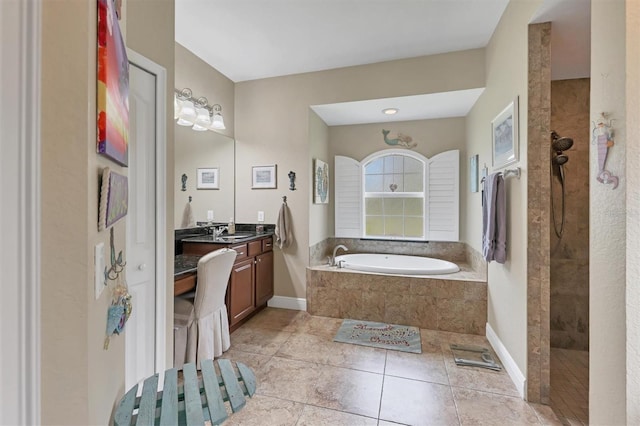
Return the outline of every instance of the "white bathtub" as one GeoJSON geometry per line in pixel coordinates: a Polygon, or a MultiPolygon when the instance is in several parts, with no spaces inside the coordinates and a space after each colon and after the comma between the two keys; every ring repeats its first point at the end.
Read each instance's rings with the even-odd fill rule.
{"type": "Polygon", "coordinates": [[[425,257],[403,255],[383,254],[348,254],[337,256],[335,260],[336,264],[344,268],[361,271],[392,274],[411,275],[431,275],[455,273],[460,270],[456,264],[443,260],[425,257]]]}

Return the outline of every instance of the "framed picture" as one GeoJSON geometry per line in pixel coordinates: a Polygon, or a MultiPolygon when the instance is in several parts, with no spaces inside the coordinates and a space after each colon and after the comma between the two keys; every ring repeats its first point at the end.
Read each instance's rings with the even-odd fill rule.
{"type": "Polygon", "coordinates": [[[129,88],[129,64],[116,13],[114,1],[110,0],[98,0],[97,67],[97,152],[108,157],[115,162],[123,166],[128,166],[129,118],[129,104],[128,100],[129,88]]]}
{"type": "Polygon", "coordinates": [[[478,164],[479,156],[475,155],[470,158],[469,176],[470,178],[470,192],[474,193],[478,191],[478,164]]]}
{"type": "Polygon", "coordinates": [[[103,169],[99,206],[99,217],[98,230],[101,231],[108,228],[119,220],[126,216],[128,209],[128,180],[127,176],[121,175],[112,171],[107,167],[103,169]]]}
{"type": "Polygon", "coordinates": [[[197,189],[210,189],[219,190],[219,168],[197,168],[197,189]]]}
{"type": "Polygon", "coordinates": [[[498,169],[518,161],[518,147],[519,143],[518,124],[518,96],[506,108],[495,117],[491,124],[492,138],[492,146],[493,168],[498,169]]]}
{"type": "Polygon", "coordinates": [[[314,204],[327,204],[329,199],[329,169],[328,164],[318,159],[314,159],[314,176],[313,180],[314,184],[314,204]]]}
{"type": "Polygon", "coordinates": [[[277,188],[277,182],[276,165],[272,165],[268,166],[252,166],[252,189],[273,189],[277,188]]]}

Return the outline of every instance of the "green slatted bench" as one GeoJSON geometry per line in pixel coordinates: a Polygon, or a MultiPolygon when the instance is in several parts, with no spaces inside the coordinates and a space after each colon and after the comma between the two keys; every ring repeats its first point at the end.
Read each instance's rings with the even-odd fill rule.
{"type": "Polygon", "coordinates": [[[148,425],[204,425],[207,420],[213,425],[219,425],[227,419],[228,415],[224,402],[228,402],[234,414],[246,405],[246,396],[252,397],[256,389],[256,380],[253,371],[244,364],[226,359],[215,360],[221,375],[216,374],[213,360],[209,359],[201,362],[202,379],[198,379],[195,363],[185,364],[183,368],[184,384],[178,387],[177,372],[175,368],[165,371],[163,391],[157,391],[158,374],[148,378],[144,382],[141,396],[136,398],[138,385],[133,386],[120,401],[115,412],[114,421],[115,426],[148,425]]]}

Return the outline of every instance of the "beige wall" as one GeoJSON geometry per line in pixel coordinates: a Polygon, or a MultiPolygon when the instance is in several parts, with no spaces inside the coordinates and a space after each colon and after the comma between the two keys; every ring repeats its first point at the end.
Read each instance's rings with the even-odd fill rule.
{"type": "MultiPolygon", "coordinates": [[[[517,96],[519,97],[519,124],[520,128],[519,145],[520,158],[518,163],[508,167],[523,167],[522,179],[507,178],[507,216],[508,220],[507,235],[507,262],[503,265],[492,262],[488,268],[488,321],[526,378],[527,342],[527,178],[527,73],[527,45],[528,23],[541,1],[511,1],[501,19],[487,47],[486,68],[486,89],[467,117],[466,127],[467,143],[466,151],[467,157],[479,153],[479,166],[487,165],[492,173],[490,124],[494,117],[517,96]]],[[[461,203],[462,240],[481,252],[482,217],[481,208],[481,193],[463,192],[461,203]]],[[[468,172],[464,172],[463,181],[467,179],[468,172]]]]}
{"type": "MultiPolygon", "coordinates": [[[[329,140],[330,138],[329,153],[332,175],[334,170],[333,160],[336,155],[346,156],[360,161],[375,152],[396,147],[385,144],[382,133],[382,129],[390,130],[390,137],[400,133],[410,136],[418,145],[412,150],[430,158],[444,151],[457,149],[461,150],[460,169],[466,172],[468,159],[465,153],[465,117],[385,123],[366,124],[330,127],[329,140]]],[[[334,202],[330,199],[330,223],[329,232],[333,237],[334,231],[334,202]]],[[[460,192],[463,199],[469,190],[468,180],[461,180],[460,192]]]]}
{"type": "Polygon", "coordinates": [[[627,180],[625,176],[625,160],[628,143],[625,125],[625,2],[593,1],[591,7],[592,24],[591,61],[591,118],[595,120],[600,112],[608,112],[614,120],[615,144],[609,151],[606,169],[621,177],[619,187],[615,190],[596,181],[597,171],[597,150],[592,148],[590,156],[590,294],[592,302],[590,306],[590,402],[589,419],[591,424],[623,424],[626,420],[626,384],[625,285],[626,251],[624,242],[626,238],[626,202],[627,180]]]}
{"type": "MultiPolygon", "coordinates": [[[[333,169],[332,164],[332,160],[329,154],[329,128],[319,116],[313,111],[309,109],[309,172],[308,181],[313,183],[313,162],[315,158],[323,161],[329,165],[330,171],[333,169]]],[[[333,235],[333,209],[330,204],[313,204],[314,191],[312,189],[309,193],[309,224],[309,247],[333,235]]],[[[329,188],[329,193],[332,194],[335,183],[330,173],[329,188]]],[[[333,198],[330,194],[329,201],[333,198]]]]}
{"type": "Polygon", "coordinates": [[[309,105],[429,93],[483,87],[485,82],[484,49],[466,51],[304,74],[244,82],[236,85],[235,111],[236,165],[236,210],[238,222],[254,222],[257,210],[265,210],[266,223],[274,223],[281,204],[281,197],[287,194],[296,243],[282,252],[277,249],[275,257],[275,295],[305,298],[305,268],[308,263],[310,204],[310,192],[309,105]],[[278,164],[278,190],[251,190],[251,165],[278,164]],[[287,173],[291,170],[297,173],[297,191],[293,192],[287,190],[287,173]]]}
{"type": "Polygon", "coordinates": [[[627,257],[626,296],[627,354],[626,366],[627,382],[626,390],[627,424],[640,424],[640,358],[640,285],[640,263],[637,256],[640,251],[640,192],[637,188],[640,188],[640,119],[640,100],[637,95],[640,91],[640,43],[636,42],[640,39],[640,2],[634,1],[626,1],[626,112],[627,116],[637,118],[626,122],[627,142],[627,158],[626,171],[629,188],[636,188],[626,193],[627,220],[627,251],[633,255],[627,257]]]}
{"type": "MultiPolygon", "coordinates": [[[[103,349],[107,308],[111,300],[106,290],[96,302],[93,289],[93,246],[102,241],[108,248],[108,232],[97,232],[98,179],[100,168],[107,166],[118,172],[126,174],[125,169],[95,153],[96,127],[96,2],[89,3],[77,0],[43,2],[42,73],[42,231],[42,358],[42,421],[46,424],[108,424],[113,406],[124,391],[124,336],[113,337],[108,352],[103,349]]],[[[129,46],[167,68],[168,79],[172,81],[173,59],[173,2],[151,3],[138,0],[130,0],[124,9],[129,30],[126,34],[129,46]]],[[[125,249],[125,221],[115,224],[117,249],[125,249]]],[[[172,162],[172,129],[167,129],[168,157],[172,162]]],[[[167,325],[167,347],[171,345],[171,326],[167,325]]],[[[173,275],[173,261],[167,265],[167,274],[173,275]]],[[[172,190],[167,193],[167,202],[172,205],[172,190]]],[[[173,223],[172,212],[167,212],[169,225],[173,223]]],[[[171,243],[167,261],[173,258],[171,243]]],[[[168,284],[168,293],[172,293],[172,286],[168,284]]],[[[172,181],[172,171],[166,178],[172,181]]],[[[172,238],[168,231],[167,242],[172,238]]]]}

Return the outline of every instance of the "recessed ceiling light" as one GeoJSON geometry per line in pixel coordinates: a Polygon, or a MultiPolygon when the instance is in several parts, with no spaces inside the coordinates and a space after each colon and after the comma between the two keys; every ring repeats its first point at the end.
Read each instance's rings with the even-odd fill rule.
{"type": "Polygon", "coordinates": [[[396,108],[387,108],[382,110],[382,112],[386,115],[393,115],[397,113],[398,113],[399,110],[396,108]]]}

